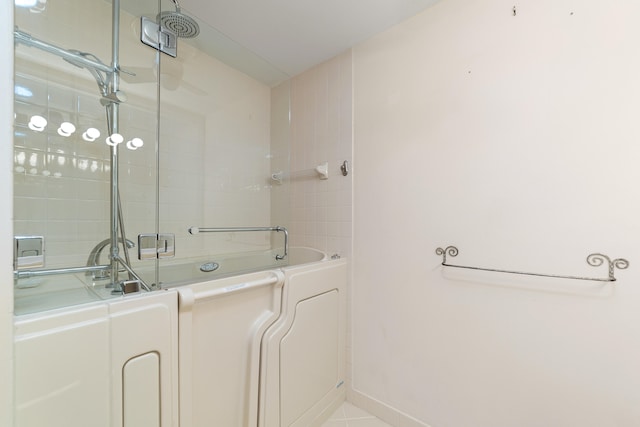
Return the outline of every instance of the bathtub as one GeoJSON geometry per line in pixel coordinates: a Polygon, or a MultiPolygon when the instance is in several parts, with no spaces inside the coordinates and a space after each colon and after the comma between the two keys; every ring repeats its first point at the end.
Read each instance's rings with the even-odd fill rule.
{"type": "MultiPolygon", "coordinates": [[[[160,268],[160,287],[169,288],[252,272],[281,268],[326,260],[327,256],[322,252],[312,248],[304,247],[291,247],[285,260],[276,260],[276,255],[282,252],[278,250],[260,251],[232,254],[228,254],[191,259],[187,263],[185,260],[163,261],[160,268]],[[206,272],[207,267],[215,264],[215,269],[206,272]]],[[[136,270],[147,283],[151,284],[155,282],[155,272],[149,268],[136,270]]]]}
{"type": "MultiPolygon", "coordinates": [[[[275,269],[321,261],[326,259],[326,255],[320,251],[305,247],[292,247],[284,260],[276,261],[275,256],[278,251],[261,251],[215,256],[204,258],[185,260],[186,259],[162,261],[160,269],[160,287],[164,289],[257,271],[275,269]],[[212,272],[203,272],[200,268],[203,264],[216,262],[220,266],[212,272]]],[[[106,281],[92,281],[83,274],[67,274],[56,276],[45,276],[20,279],[14,289],[14,314],[23,315],[117,298],[121,298],[121,295],[111,295],[111,289],[105,288],[106,281]]],[[[155,270],[151,267],[134,268],[145,282],[151,285],[155,282],[155,270]]],[[[127,297],[135,296],[130,293],[127,297]]]]}
{"type": "Polygon", "coordinates": [[[346,297],[347,259],[329,259],[314,249],[299,248],[293,251],[290,263],[281,267],[196,282],[164,286],[178,292],[180,425],[204,427],[213,425],[247,427],[313,427],[322,425],[345,399],[346,297]]]}
{"type": "MultiPolygon", "coordinates": [[[[28,372],[40,372],[41,358],[53,353],[42,354],[42,344],[33,340],[42,339],[53,349],[63,350],[54,334],[72,332],[85,338],[73,340],[73,354],[84,355],[92,351],[100,362],[97,378],[113,372],[114,381],[105,385],[87,381],[86,364],[72,363],[64,356],[47,358],[47,369],[78,379],[83,395],[112,394],[115,398],[93,399],[95,411],[112,414],[113,420],[137,416],[141,410],[145,419],[163,407],[161,425],[201,427],[216,425],[244,427],[319,427],[345,399],[347,259],[327,259],[322,252],[308,248],[291,248],[289,259],[276,263],[270,252],[254,253],[249,256],[225,256],[214,259],[220,266],[215,272],[203,273],[198,266],[212,259],[172,263],[163,267],[163,290],[113,296],[108,290],[87,282],[86,275],[54,276],[23,281],[16,287],[16,342],[21,354],[16,384],[20,400],[43,402],[21,415],[54,420],[57,413],[74,414],[71,418],[48,424],[52,427],[88,424],[91,414],[74,411],[78,399],[67,399],[49,391],[60,388],[60,378],[43,376],[41,393],[34,397],[28,372]],[[122,374],[130,372],[132,390],[125,390],[120,382],[122,374]],[[148,388],[164,392],[145,393],[148,388]]],[[[19,425],[29,427],[42,424],[25,422],[19,425]]]]}

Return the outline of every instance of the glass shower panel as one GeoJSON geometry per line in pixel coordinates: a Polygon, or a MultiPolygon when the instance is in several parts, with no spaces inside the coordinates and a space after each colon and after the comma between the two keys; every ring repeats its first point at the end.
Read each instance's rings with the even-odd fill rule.
{"type": "MultiPolygon", "coordinates": [[[[237,230],[243,228],[286,227],[288,206],[282,205],[272,213],[272,202],[277,199],[284,203],[285,198],[274,195],[286,193],[286,182],[278,183],[271,179],[273,171],[288,169],[289,102],[287,76],[257,55],[231,40],[182,6],[180,12],[200,29],[197,36],[177,37],[177,57],[162,54],[160,60],[159,217],[159,232],[175,234],[175,258],[160,260],[160,279],[163,284],[200,280],[283,264],[286,260],[277,261],[274,254],[283,252],[284,232],[237,230]],[[190,233],[191,227],[233,229],[229,231],[190,233]],[[247,263],[236,258],[252,258],[247,263]]],[[[161,4],[163,13],[175,11],[177,6],[171,1],[165,0],[161,4]]]]}
{"type": "MultiPolygon", "coordinates": [[[[141,9],[155,17],[158,9],[157,1],[127,0],[120,3],[118,42],[119,65],[118,94],[109,85],[114,54],[112,31],[112,3],[101,0],[70,0],[63,2],[34,1],[15,3],[15,113],[14,138],[14,232],[17,237],[43,237],[44,244],[38,248],[17,244],[16,270],[21,274],[15,283],[15,309],[18,314],[113,297],[104,284],[110,281],[92,273],[38,274],[43,271],[83,268],[90,264],[109,264],[109,243],[97,254],[100,244],[111,237],[112,212],[111,179],[114,166],[112,151],[106,140],[114,129],[124,138],[117,150],[120,195],[126,238],[135,243],[137,234],[149,226],[139,227],[139,218],[144,216],[146,223],[155,224],[157,202],[155,189],[158,91],[156,78],[136,74],[136,67],[151,68],[157,61],[158,52],[139,44],[139,24],[141,9]],[[118,107],[108,115],[109,105],[115,103],[118,107]]],[[[136,248],[130,250],[132,264],[136,257],[136,248]]]]}

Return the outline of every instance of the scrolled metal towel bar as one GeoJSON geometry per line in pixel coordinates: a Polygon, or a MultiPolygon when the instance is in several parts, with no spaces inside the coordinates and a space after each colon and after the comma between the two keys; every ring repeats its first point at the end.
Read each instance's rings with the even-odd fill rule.
{"type": "Polygon", "coordinates": [[[435,252],[437,255],[442,256],[442,266],[449,267],[484,271],[524,275],[567,279],[584,280],[606,282],[615,282],[616,280],[614,273],[614,269],[628,269],[629,263],[626,259],[620,258],[611,260],[609,256],[599,253],[593,253],[587,256],[586,262],[591,266],[597,267],[602,265],[606,262],[608,266],[608,278],[599,278],[576,276],[547,274],[507,270],[478,267],[451,264],[447,263],[447,256],[454,257],[458,255],[459,251],[457,247],[453,246],[448,246],[445,248],[438,247],[435,252]]]}

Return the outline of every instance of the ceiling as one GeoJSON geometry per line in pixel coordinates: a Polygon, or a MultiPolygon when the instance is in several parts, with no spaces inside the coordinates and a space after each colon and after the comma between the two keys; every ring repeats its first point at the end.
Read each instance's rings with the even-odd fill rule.
{"type": "MultiPolygon", "coordinates": [[[[230,60],[251,63],[254,70],[248,74],[268,84],[275,84],[280,78],[277,71],[267,69],[269,65],[288,77],[294,76],[344,51],[358,43],[414,15],[440,0],[226,0],[180,0],[184,12],[198,18],[199,22],[208,24],[210,31],[229,39],[260,58],[243,58],[247,54],[232,54],[230,60]],[[263,71],[259,70],[258,62],[262,62],[263,71]]],[[[206,31],[197,38],[207,40],[206,31]]]]}

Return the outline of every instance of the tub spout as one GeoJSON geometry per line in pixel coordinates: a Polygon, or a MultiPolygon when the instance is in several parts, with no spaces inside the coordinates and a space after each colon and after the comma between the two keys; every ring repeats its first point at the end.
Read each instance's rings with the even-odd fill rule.
{"type": "MultiPolygon", "coordinates": [[[[100,265],[100,257],[102,252],[105,248],[111,244],[111,239],[105,239],[97,244],[91,251],[87,261],[87,266],[96,266],[100,265]]],[[[98,271],[88,272],[87,275],[91,275],[93,279],[102,279],[110,277],[110,272],[105,270],[100,270],[98,271]]],[[[126,239],[126,246],[125,250],[135,247],[135,243],[128,239],[126,239]]],[[[122,239],[118,239],[118,242],[122,244],[122,239]]]]}

